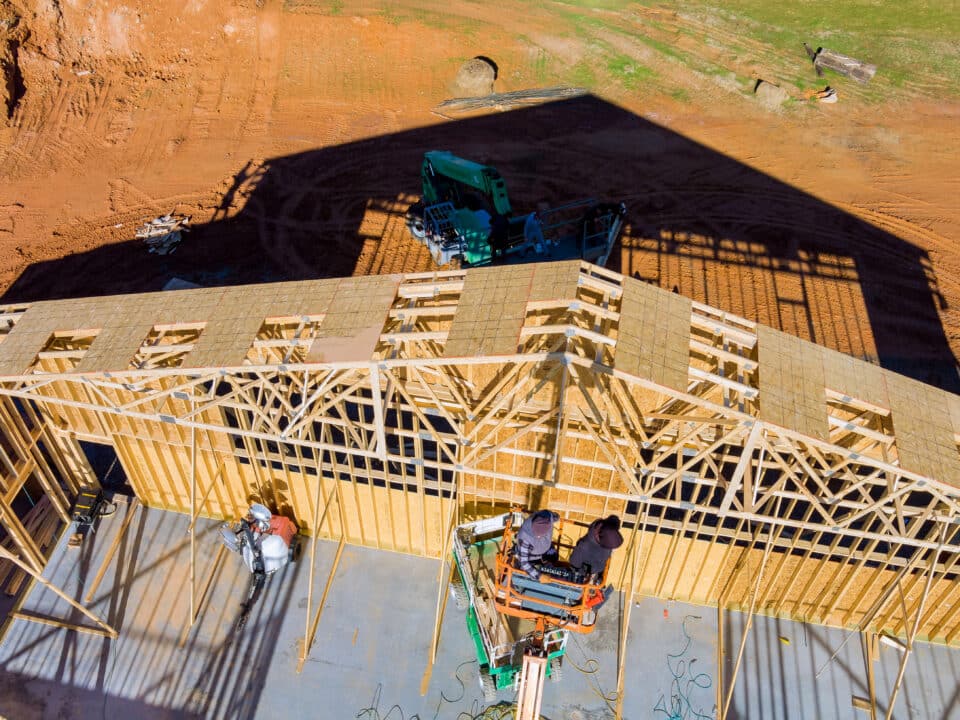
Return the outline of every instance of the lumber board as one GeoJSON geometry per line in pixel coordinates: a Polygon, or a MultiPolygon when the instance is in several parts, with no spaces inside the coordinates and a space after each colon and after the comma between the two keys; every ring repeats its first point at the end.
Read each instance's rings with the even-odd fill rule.
{"type": "Polygon", "coordinates": [[[81,625],[67,622],[51,617],[16,611],[9,614],[9,618],[37,623],[78,632],[98,635],[104,637],[111,638],[116,637],[116,634],[108,630],[93,626],[81,625]]]}
{"type": "Polygon", "coordinates": [[[397,294],[401,276],[397,275],[342,278],[337,285],[317,332],[317,337],[307,355],[307,362],[346,362],[371,360],[385,322],[397,294]]]}

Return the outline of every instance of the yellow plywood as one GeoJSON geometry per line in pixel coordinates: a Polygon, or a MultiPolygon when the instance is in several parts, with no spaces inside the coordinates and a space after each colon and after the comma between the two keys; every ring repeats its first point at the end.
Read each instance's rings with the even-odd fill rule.
{"type": "Polygon", "coordinates": [[[579,282],[581,261],[571,261],[567,262],[549,263],[536,264],[533,281],[529,296],[531,302],[554,300],[576,300],[579,282]]]}
{"type": "Polygon", "coordinates": [[[100,331],[90,347],[75,369],[76,372],[116,371],[128,368],[132,359],[152,328],[160,317],[168,318],[175,314],[155,295],[122,295],[102,298],[99,305],[91,315],[91,321],[100,331]]]}
{"type": "Polygon", "coordinates": [[[889,408],[886,385],[881,368],[866,362],[827,348],[822,348],[821,352],[823,360],[824,380],[827,389],[840,393],[848,398],[860,400],[882,408],[889,408]]]}
{"type": "Polygon", "coordinates": [[[0,344],[0,375],[15,375],[25,373],[54,331],[63,330],[87,329],[100,327],[106,314],[94,312],[99,303],[89,300],[68,300],[37,303],[29,308],[10,332],[4,343],[0,344]]]}
{"type": "Polygon", "coordinates": [[[760,392],[759,413],[761,420],[823,440],[828,437],[828,429],[823,362],[820,348],[790,335],[759,325],[757,330],[760,373],[759,378],[760,392]]]}
{"type": "Polygon", "coordinates": [[[444,353],[446,357],[506,355],[516,352],[526,312],[526,305],[530,297],[534,268],[530,265],[511,266],[476,269],[467,273],[457,309],[449,331],[444,353]]]}
{"type": "Polygon", "coordinates": [[[896,445],[902,467],[907,470],[960,487],[960,459],[958,455],[948,393],[892,372],[884,371],[890,400],[891,414],[896,435],[896,445]]]}
{"type": "Polygon", "coordinates": [[[390,308],[395,300],[401,277],[397,275],[347,278],[340,280],[330,300],[317,333],[317,337],[307,356],[307,362],[350,362],[371,360],[390,308]]]}
{"type": "Polygon", "coordinates": [[[620,310],[620,320],[614,361],[616,369],[676,390],[685,391],[688,383],[690,334],[691,303],[689,299],[660,289],[626,276],[623,280],[623,297],[620,310]]]}

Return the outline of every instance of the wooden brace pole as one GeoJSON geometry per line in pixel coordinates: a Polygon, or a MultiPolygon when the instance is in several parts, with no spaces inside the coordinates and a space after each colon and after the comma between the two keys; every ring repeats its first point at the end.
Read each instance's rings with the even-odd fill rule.
{"type": "MultiPolygon", "coordinates": [[[[628,593],[625,599],[625,608],[622,616],[617,678],[615,719],[621,720],[623,711],[623,700],[625,680],[626,654],[627,639],[632,608],[636,589],[637,571],[642,549],[649,506],[645,506],[643,514],[642,527],[640,522],[635,523],[632,533],[630,546],[634,549],[631,561],[631,573],[628,593]]],[[[624,575],[627,570],[624,566],[624,575]]],[[[621,577],[621,586],[623,585],[621,577]]]]}
{"type": "Polygon", "coordinates": [[[0,545],[0,557],[4,557],[12,562],[29,574],[37,581],[52,591],[97,624],[107,632],[111,638],[116,638],[119,633],[113,627],[101,620],[82,605],[67,595],[54,585],[45,579],[31,567],[5,548],[0,545]]]}
{"type": "Polygon", "coordinates": [[[720,720],[726,720],[727,714],[744,652],[749,633],[752,626],[754,612],[760,584],[761,584],[767,562],[773,547],[773,532],[770,528],[763,557],[751,595],[751,602],[737,657],[723,704],[723,710],[720,716],[720,720]]]}
{"type": "Polygon", "coordinates": [[[925,604],[927,600],[941,552],[945,542],[946,526],[943,526],[942,531],[941,545],[936,550],[933,560],[928,569],[925,586],[915,616],[913,626],[909,631],[906,646],[901,659],[896,680],[889,700],[885,720],[892,720],[894,708],[903,679],[908,661],[913,649],[913,642],[919,630],[925,604]]]}
{"type": "Polygon", "coordinates": [[[118,547],[139,507],[139,500],[135,497],[128,506],[128,510],[123,522],[117,534],[114,538],[84,600],[88,604],[92,599],[118,547]]]}
{"type": "MultiPolygon", "coordinates": [[[[301,672],[312,642],[311,625],[312,600],[316,562],[316,547],[319,534],[319,528],[325,519],[335,493],[338,497],[337,488],[338,479],[334,478],[334,486],[326,498],[322,517],[320,513],[320,492],[322,484],[322,474],[318,472],[317,479],[317,490],[315,495],[314,512],[311,543],[311,561],[309,574],[305,632],[301,654],[299,659],[297,673],[301,672]]],[[[343,544],[343,535],[337,553],[330,579],[332,580],[343,544]]],[[[319,612],[317,618],[319,622],[319,612]]]]}

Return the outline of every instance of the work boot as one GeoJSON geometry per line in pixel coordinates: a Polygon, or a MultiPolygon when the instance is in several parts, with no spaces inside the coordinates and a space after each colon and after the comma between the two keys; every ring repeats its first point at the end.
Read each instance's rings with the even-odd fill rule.
{"type": "Polygon", "coordinates": [[[601,590],[602,598],[601,602],[596,605],[594,609],[599,610],[605,604],[612,594],[614,589],[612,585],[609,585],[601,590]]]}

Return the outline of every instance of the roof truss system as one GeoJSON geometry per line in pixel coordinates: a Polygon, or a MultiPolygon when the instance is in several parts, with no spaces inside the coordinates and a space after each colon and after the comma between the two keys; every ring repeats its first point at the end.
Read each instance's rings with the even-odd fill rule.
{"type": "Polygon", "coordinates": [[[515,503],[551,507],[579,521],[619,512],[633,535],[612,576],[632,592],[779,614],[798,619],[955,643],[960,633],[960,593],[956,580],[960,546],[960,398],[618,274],[579,261],[38,303],[0,308],[0,393],[4,441],[0,447],[3,523],[21,556],[35,568],[44,562],[24,535],[10,503],[20,487],[37,481],[29,458],[56,456],[43,480],[55,495],[86,471],[77,439],[112,445],[140,500],[146,505],[211,517],[237,517],[255,497],[296,519],[304,531],[317,537],[440,558],[453,523],[515,503]]]}

